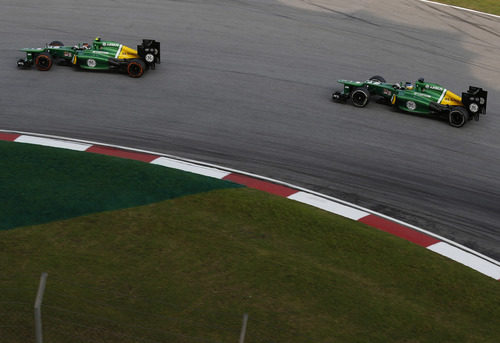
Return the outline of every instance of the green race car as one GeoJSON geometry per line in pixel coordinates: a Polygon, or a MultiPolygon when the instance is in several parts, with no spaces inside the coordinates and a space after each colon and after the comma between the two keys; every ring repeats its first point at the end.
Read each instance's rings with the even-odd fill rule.
{"type": "Polygon", "coordinates": [[[380,101],[386,103],[406,112],[428,115],[437,115],[447,119],[450,125],[454,127],[461,127],[468,121],[474,119],[479,120],[479,114],[486,114],[487,92],[481,88],[470,86],[468,91],[462,93],[461,97],[453,93],[444,87],[434,83],[426,82],[421,78],[413,84],[409,82],[403,83],[387,83],[383,77],[376,75],[365,81],[338,80],[339,83],[343,84],[343,90],[332,93],[332,99],[337,102],[346,102],[349,98],[355,107],[365,107],[370,100],[371,96],[378,96],[380,101]]]}
{"type": "Polygon", "coordinates": [[[50,70],[54,63],[79,66],[81,68],[89,70],[117,70],[126,72],[130,76],[136,78],[141,77],[147,69],[155,69],[156,63],[161,63],[160,52],[160,43],[154,40],[144,39],[142,44],[138,45],[136,50],[119,43],[112,41],[102,41],[99,37],[94,40],[92,44],[82,43],[72,46],[65,46],[61,41],[54,41],[42,48],[26,48],[20,50],[26,53],[26,58],[18,60],[17,65],[21,68],[28,68],[35,65],[38,70],[45,71],[50,70]]]}

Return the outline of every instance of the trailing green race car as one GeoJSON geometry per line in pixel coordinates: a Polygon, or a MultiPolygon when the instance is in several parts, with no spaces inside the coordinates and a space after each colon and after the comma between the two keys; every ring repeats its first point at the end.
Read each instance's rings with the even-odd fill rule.
{"type": "Polygon", "coordinates": [[[42,48],[26,48],[20,50],[26,53],[26,58],[18,60],[17,65],[21,68],[27,68],[35,65],[38,70],[45,71],[50,70],[54,63],[70,65],[76,65],[84,69],[93,70],[118,70],[126,72],[130,76],[136,78],[142,76],[147,69],[155,69],[156,63],[161,63],[160,54],[160,43],[154,40],[144,39],[142,44],[138,45],[136,50],[130,48],[122,44],[112,41],[102,41],[99,37],[94,40],[92,44],[83,43],[72,46],[65,46],[61,41],[54,41],[42,48]]]}
{"type": "Polygon", "coordinates": [[[446,118],[451,126],[460,127],[473,118],[477,121],[480,114],[486,114],[487,92],[481,88],[470,86],[468,91],[462,93],[461,97],[453,93],[444,87],[434,83],[425,82],[422,77],[414,84],[409,82],[392,84],[386,82],[384,78],[380,76],[373,76],[369,80],[361,81],[337,80],[344,86],[343,91],[337,91],[332,94],[332,99],[337,102],[344,102],[350,99],[353,105],[357,107],[365,107],[368,103],[372,95],[378,96],[381,101],[407,112],[428,115],[436,115],[446,118]]]}

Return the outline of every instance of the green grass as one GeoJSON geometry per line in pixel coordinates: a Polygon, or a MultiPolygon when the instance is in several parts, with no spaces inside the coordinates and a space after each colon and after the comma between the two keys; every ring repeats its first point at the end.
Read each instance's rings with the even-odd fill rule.
{"type": "MultiPolygon", "coordinates": [[[[353,221],[295,202],[247,188],[215,189],[201,193],[191,194],[141,206],[92,214],[0,232],[0,336],[3,342],[33,342],[33,305],[40,273],[45,270],[49,274],[43,309],[44,342],[237,342],[243,313],[249,313],[247,342],[496,342],[500,335],[499,316],[500,286],[497,281],[408,242],[353,221]]],[[[106,158],[111,169],[115,163],[137,165],[133,161],[106,158]]],[[[50,155],[57,159],[58,151],[49,148],[50,155]]],[[[107,176],[98,174],[105,184],[107,176]]]]}
{"type": "Polygon", "coordinates": [[[475,1],[467,0],[435,0],[438,2],[457,6],[476,10],[484,12],[493,14],[500,15],[500,2],[497,0],[473,0],[475,1]]]}

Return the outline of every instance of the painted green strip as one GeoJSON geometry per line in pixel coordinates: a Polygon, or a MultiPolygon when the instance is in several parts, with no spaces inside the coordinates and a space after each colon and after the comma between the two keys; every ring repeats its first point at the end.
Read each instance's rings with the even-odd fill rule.
{"type": "Polygon", "coordinates": [[[191,194],[225,188],[242,187],[231,182],[219,180],[158,166],[151,165],[137,161],[60,149],[8,142],[0,142],[0,230],[10,229],[21,226],[32,225],[98,212],[138,206],[191,194]]]}

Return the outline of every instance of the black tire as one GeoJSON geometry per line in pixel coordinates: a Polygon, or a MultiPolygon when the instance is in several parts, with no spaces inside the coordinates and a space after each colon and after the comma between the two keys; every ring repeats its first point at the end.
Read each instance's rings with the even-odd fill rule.
{"type": "Polygon", "coordinates": [[[463,126],[467,122],[469,118],[469,114],[467,110],[465,108],[461,107],[453,107],[449,113],[449,124],[454,127],[459,128],[463,126]]]}
{"type": "Polygon", "coordinates": [[[127,73],[130,77],[137,78],[141,77],[144,73],[146,69],[146,65],[143,60],[135,59],[130,61],[127,65],[127,73]]]}
{"type": "Polygon", "coordinates": [[[373,76],[368,80],[373,81],[377,81],[382,83],[386,83],[385,77],[384,79],[382,76],[376,75],[374,76],[373,76]]]}
{"type": "Polygon", "coordinates": [[[49,53],[43,52],[36,56],[35,60],[35,64],[38,70],[42,71],[46,71],[50,70],[53,64],[53,59],[51,55],[49,53]]]}
{"type": "Polygon", "coordinates": [[[350,93],[352,104],[356,107],[365,107],[369,102],[370,98],[370,94],[368,90],[364,87],[359,87],[350,93]]]}
{"type": "Polygon", "coordinates": [[[60,41],[53,41],[48,45],[51,46],[64,46],[64,44],[60,41]]]}

